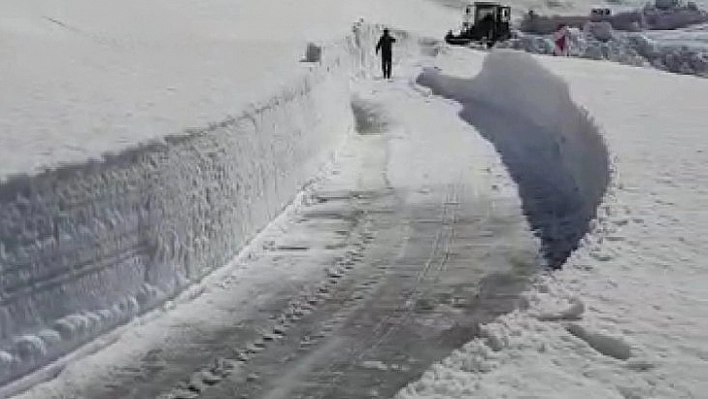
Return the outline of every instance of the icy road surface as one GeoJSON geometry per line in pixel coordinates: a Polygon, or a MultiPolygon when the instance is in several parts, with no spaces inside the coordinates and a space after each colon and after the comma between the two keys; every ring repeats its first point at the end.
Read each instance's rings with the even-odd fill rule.
{"type": "Polygon", "coordinates": [[[413,68],[393,82],[371,81],[359,82],[353,104],[360,131],[348,141],[330,173],[317,182],[252,245],[249,256],[203,285],[198,297],[122,335],[115,344],[70,366],[55,380],[36,387],[22,397],[147,398],[299,398],[351,398],[390,397],[434,363],[475,336],[479,325],[513,309],[520,293],[541,264],[539,246],[523,216],[517,190],[491,145],[457,115],[457,103],[425,94],[413,84],[413,68]]]}

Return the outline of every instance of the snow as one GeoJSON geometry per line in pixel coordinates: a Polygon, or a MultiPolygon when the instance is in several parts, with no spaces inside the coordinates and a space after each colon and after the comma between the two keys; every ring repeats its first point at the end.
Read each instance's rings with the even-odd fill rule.
{"type": "MultiPolygon", "coordinates": [[[[569,52],[569,56],[589,59],[614,61],[627,65],[652,67],[670,72],[708,77],[708,48],[705,44],[705,30],[695,28],[679,31],[623,32],[617,31],[611,32],[611,37],[607,40],[602,40],[591,31],[587,33],[572,28],[569,52]]],[[[519,37],[497,45],[498,48],[511,48],[537,54],[552,54],[554,46],[551,36],[541,36],[520,34],[519,37]]]]}
{"type": "MultiPolygon", "coordinates": [[[[146,134],[152,125],[148,119],[124,119],[113,112],[143,101],[152,84],[163,84],[157,79],[137,79],[134,86],[120,84],[111,68],[137,64],[119,54],[91,52],[92,60],[112,67],[85,72],[92,62],[56,71],[57,64],[35,63],[25,72],[23,56],[38,57],[50,40],[59,62],[73,63],[71,51],[86,52],[92,48],[82,35],[62,37],[29,29],[26,20],[53,9],[51,4],[4,5],[20,16],[1,20],[24,40],[41,40],[39,47],[25,46],[12,55],[21,62],[2,64],[17,78],[4,80],[13,95],[0,99],[13,109],[28,113],[23,120],[9,110],[3,148],[7,154],[0,190],[0,269],[4,275],[0,283],[0,383],[8,382],[42,366],[168,300],[235,256],[254,234],[276,216],[354,129],[349,78],[372,70],[374,41],[380,29],[367,25],[340,24],[337,18],[324,25],[308,24],[307,40],[326,37],[318,62],[300,63],[308,47],[297,38],[284,44],[294,51],[288,62],[253,58],[245,63],[235,58],[227,72],[229,59],[196,57],[198,63],[207,61],[220,70],[198,68],[200,73],[184,69],[195,54],[181,53],[180,38],[185,34],[200,49],[214,50],[209,35],[227,35],[215,25],[193,37],[191,29],[183,30],[177,15],[164,24],[144,24],[135,32],[114,21],[101,26],[106,35],[137,35],[146,47],[131,56],[148,63],[162,51],[175,51],[174,66],[158,73],[183,85],[201,84],[198,78],[213,79],[220,72],[240,77],[217,88],[225,94],[241,86],[255,96],[246,103],[222,100],[209,84],[183,92],[176,102],[161,101],[165,112],[147,109],[144,116],[161,118],[180,131],[166,125],[146,134]],[[282,71],[295,68],[295,74],[282,73],[271,87],[241,71],[241,63],[267,81],[266,68],[282,71]],[[115,108],[82,96],[84,89],[107,97],[125,95],[115,108]],[[94,122],[106,129],[95,142],[83,136],[82,130],[94,122]],[[52,106],[61,108],[71,123],[50,129],[42,124],[57,124],[52,106]],[[62,101],[75,101],[96,111],[96,115],[67,107],[62,101]],[[44,79],[71,82],[58,88],[35,79],[38,71],[44,79]],[[43,94],[39,97],[27,96],[15,83],[43,94]],[[79,148],[74,157],[61,153],[67,144],[79,148]],[[59,152],[35,151],[35,140],[59,152]],[[202,120],[182,110],[209,111],[202,120]],[[115,128],[126,121],[136,124],[125,131],[115,128]],[[348,33],[337,39],[327,36],[339,34],[343,28],[348,33]],[[90,158],[110,149],[100,160],[90,158]],[[46,166],[58,169],[35,173],[46,166]],[[219,106],[233,114],[219,113],[219,106]]],[[[102,12],[76,4],[57,10],[90,26],[102,12]]],[[[407,36],[401,32],[399,58],[407,52],[407,36]]],[[[130,2],[129,9],[141,15],[142,7],[130,2]]],[[[207,13],[210,17],[222,10],[215,6],[207,13]]],[[[276,42],[273,52],[282,55],[276,42]]],[[[321,11],[315,3],[309,11],[321,11]]],[[[200,22],[187,12],[193,24],[200,22]]],[[[258,6],[249,11],[265,12],[258,6]]],[[[141,64],[140,73],[150,70],[141,64]]]]}
{"type": "MultiPolygon", "coordinates": [[[[496,48],[511,48],[538,54],[552,55],[555,47],[552,36],[560,22],[572,25],[569,56],[598,60],[608,60],[634,66],[649,66],[676,73],[708,77],[708,51],[705,22],[708,17],[704,4],[698,3],[697,11],[682,4],[668,10],[659,10],[649,3],[643,8],[644,3],[613,3],[606,6],[614,11],[613,17],[609,21],[589,22],[589,9],[599,6],[595,3],[573,2],[568,4],[551,2],[535,7],[533,2],[510,2],[518,19],[513,25],[522,31],[515,31],[512,39],[497,44],[496,48]],[[526,11],[531,8],[535,10],[537,17],[532,20],[527,18],[526,11]]],[[[441,1],[447,5],[455,2],[441,1]]]]}
{"type": "Polygon", "coordinates": [[[481,135],[493,143],[519,187],[519,193],[524,201],[524,210],[531,226],[541,236],[550,266],[559,267],[586,232],[606,187],[609,177],[607,150],[597,128],[584,110],[578,108],[572,103],[566,84],[553,76],[518,60],[518,54],[513,51],[498,51],[486,58],[483,69],[473,81],[447,77],[432,69],[420,76],[418,83],[432,88],[434,93],[459,101],[464,107],[460,114],[462,118],[479,129],[481,135]],[[499,109],[515,111],[511,113],[498,112],[499,109]]]}
{"type": "Polygon", "coordinates": [[[667,45],[696,47],[697,48],[708,49],[708,24],[700,24],[688,28],[669,31],[657,31],[645,32],[646,36],[667,45]]]}
{"type": "MultiPolygon", "coordinates": [[[[60,374],[56,379],[36,386],[18,398],[75,397],[93,397],[85,387],[111,385],[128,375],[131,382],[140,378],[129,370],[141,369],[141,360],[153,353],[167,353],[177,348],[192,348],[195,338],[236,325],[241,329],[261,331],[252,339],[243,333],[244,346],[255,352],[260,352],[271,334],[295,337],[298,329],[276,324],[281,316],[266,303],[273,298],[289,299],[288,306],[295,315],[310,312],[310,300],[322,297],[322,286],[330,290],[323,295],[338,295],[337,287],[325,282],[335,278],[346,279],[355,260],[335,261],[343,253],[358,253],[352,246],[331,245],[337,230],[352,228],[347,219],[352,214],[368,214],[361,204],[342,209],[348,195],[395,191],[412,203],[438,202],[439,189],[454,186],[456,201],[477,201],[489,205],[469,208],[472,212],[526,227],[515,186],[495,152],[493,145],[474,133],[473,129],[454,115],[457,105],[450,101],[430,101],[429,96],[422,96],[414,90],[426,91],[414,85],[420,59],[410,56],[395,65],[393,83],[365,77],[353,81],[353,110],[360,129],[338,151],[337,162],[311,186],[232,263],[191,288],[176,305],[137,319],[127,327],[111,333],[111,345],[96,353],[54,368],[60,374]],[[441,154],[437,162],[430,162],[430,154],[441,154]],[[306,248],[288,253],[282,250],[306,248]],[[325,217],[339,214],[338,219],[325,217]],[[418,191],[422,184],[426,192],[418,191]]],[[[490,242],[481,243],[480,255],[489,260],[487,245],[513,249],[518,265],[536,264],[536,241],[527,229],[520,228],[490,242]]],[[[409,370],[410,365],[401,361],[379,362],[362,356],[361,367],[380,370],[409,370]]],[[[187,379],[194,387],[214,378],[201,362],[186,370],[187,379]]],[[[399,250],[379,231],[363,231],[373,245],[400,257],[399,250]]],[[[400,41],[397,54],[402,55],[409,46],[413,56],[421,52],[415,36],[408,35],[411,45],[400,41]]],[[[405,231],[395,239],[408,241],[409,221],[405,219],[390,228],[405,231]]],[[[508,266],[497,258],[485,264],[475,265],[474,270],[503,268],[508,266]]],[[[376,220],[387,217],[378,203],[367,217],[376,220]]],[[[249,355],[232,346],[227,356],[247,359],[249,355]]],[[[424,53],[436,53],[428,44],[423,44],[424,53]]],[[[248,371],[248,379],[257,380],[259,376],[248,371]]],[[[375,300],[373,306],[379,309],[382,304],[375,300]]],[[[162,386],[162,393],[174,387],[162,386]]],[[[366,265],[358,264],[356,269],[366,269],[366,265]]],[[[411,246],[419,246],[421,241],[414,241],[411,246]]],[[[357,228],[349,234],[358,236],[357,228]]],[[[406,35],[394,32],[399,39],[406,35]]],[[[457,255],[463,249],[452,249],[457,255]]],[[[461,239],[457,245],[467,245],[461,239]]]]}
{"type": "Polygon", "coordinates": [[[78,164],[146,142],[204,127],[239,115],[246,106],[278,94],[284,86],[307,73],[309,65],[301,63],[309,41],[325,44],[350,33],[352,23],[361,18],[371,22],[384,22],[400,28],[415,27],[437,34],[437,27],[450,25],[456,16],[420,0],[337,2],[322,0],[310,0],[305,4],[295,0],[264,0],[255,4],[247,0],[212,0],[197,2],[187,0],[146,2],[138,0],[116,2],[108,0],[70,0],[59,2],[48,0],[9,1],[0,3],[0,83],[3,95],[0,99],[0,147],[4,161],[0,167],[0,181],[10,175],[38,172],[61,165],[78,164]],[[425,10],[426,17],[423,21],[408,9],[425,10]]]}
{"type": "MultiPolygon", "coordinates": [[[[378,29],[366,26],[353,35],[351,21],[362,18],[434,36],[458,24],[459,15],[417,0],[338,2],[260,1],[257,6],[242,0],[125,2],[32,0],[0,3],[0,88],[1,142],[0,196],[0,383],[13,380],[109,331],[124,332],[114,328],[162,304],[230,260],[262,228],[277,215],[343,141],[356,122],[375,133],[390,122],[376,119],[376,109],[351,99],[350,78],[370,78],[376,65],[371,52],[378,29]],[[355,122],[351,108],[366,118],[355,122]]],[[[461,104],[461,116],[493,144],[516,182],[530,225],[537,230],[552,267],[565,262],[563,270],[541,276],[524,296],[526,306],[483,327],[481,335],[401,391],[398,398],[519,397],[678,398],[702,397],[708,373],[706,238],[706,126],[708,81],[619,65],[567,59],[536,58],[520,52],[498,51],[484,61],[484,53],[426,45],[414,40],[402,40],[405,56],[441,53],[435,69],[426,69],[418,83],[461,104]],[[549,224],[534,223],[550,212],[558,212],[549,224]]],[[[273,275],[251,270],[260,285],[235,285],[230,293],[246,301],[264,291],[273,275]]],[[[148,339],[137,332],[124,336],[123,355],[127,359],[161,338],[156,329],[148,339]],[[144,338],[144,346],[128,350],[144,338]]],[[[410,174],[424,170],[423,163],[396,163],[390,178],[404,186],[410,174]]],[[[455,161],[441,153],[435,179],[446,181],[445,165],[455,161]]],[[[203,304],[178,315],[185,324],[209,307],[203,304]]],[[[550,9],[584,9],[585,4],[546,3],[550,9]]],[[[407,159],[406,145],[421,147],[422,143],[403,142],[397,159],[407,159]]],[[[197,296],[204,286],[193,287],[185,297],[197,296]]],[[[703,42],[703,30],[697,28],[694,43],[703,42]]],[[[685,41],[688,30],[674,34],[685,41]]],[[[85,370],[72,369],[74,379],[85,370]]]]}
{"type": "Polygon", "coordinates": [[[191,137],[169,139],[164,145],[148,145],[107,158],[102,162],[9,181],[2,188],[0,255],[2,304],[0,308],[0,342],[5,360],[0,380],[7,381],[45,364],[70,350],[160,304],[232,258],[248,240],[284,207],[353,128],[347,79],[351,65],[341,58],[347,55],[346,41],[311,73],[259,107],[246,111],[245,116],[216,124],[191,137]]]}
{"type": "MultiPolygon", "coordinates": [[[[592,8],[601,7],[611,9],[614,15],[623,12],[628,12],[642,8],[648,3],[653,3],[653,1],[641,0],[606,0],[602,1],[592,0],[510,0],[501,2],[512,6],[512,14],[516,18],[521,18],[531,9],[535,11],[538,15],[559,16],[580,16],[585,17],[589,16],[592,8]]],[[[432,0],[457,11],[460,16],[460,23],[464,5],[474,2],[469,0],[432,0]]],[[[705,8],[708,4],[705,0],[699,0],[694,2],[699,8],[705,8]]]]}
{"type": "MultiPolygon", "coordinates": [[[[705,268],[706,246],[706,189],[705,155],[708,144],[704,132],[707,105],[702,99],[708,87],[706,80],[611,64],[568,59],[534,58],[524,53],[505,53],[489,56],[527,69],[524,75],[509,75],[507,84],[519,88],[518,96],[535,98],[538,103],[554,104],[553,85],[544,91],[525,80],[543,79],[548,69],[568,83],[573,100],[588,110],[600,128],[611,155],[612,180],[591,230],[560,271],[541,276],[525,295],[526,306],[483,327],[483,333],[398,393],[397,398],[530,397],[558,398],[577,397],[602,398],[699,398],[708,388],[704,377],[708,372],[708,346],[706,338],[706,312],[708,273],[705,268]],[[666,98],[683,98],[682,106],[668,106],[666,98]]],[[[443,73],[470,77],[470,66],[479,65],[480,54],[458,52],[442,66],[443,73]]],[[[503,88],[499,93],[485,92],[491,101],[504,106],[503,88]]],[[[488,66],[505,67],[489,62],[488,66]]]]}
{"type": "Polygon", "coordinates": [[[32,0],[0,3],[0,131],[0,272],[0,385],[29,372],[166,301],[236,255],[245,243],[283,208],[353,129],[348,78],[370,67],[375,29],[365,28],[355,35],[351,24],[361,18],[427,29],[448,23],[450,13],[421,1],[397,0],[384,5],[376,1],[341,4],[320,0],[307,2],[266,0],[261,2],[214,0],[196,3],[188,0],[148,2],[133,0],[123,2],[75,0],[64,1],[32,0]],[[424,22],[411,12],[391,12],[411,7],[429,11],[424,22]],[[306,59],[313,45],[322,50],[316,59],[306,59]]]}
{"type": "MultiPolygon", "coordinates": [[[[167,139],[163,144],[144,145],[122,152],[120,145],[112,149],[119,153],[98,161],[35,176],[20,176],[6,181],[1,190],[0,265],[2,272],[0,318],[0,344],[3,362],[0,380],[5,382],[34,369],[143,312],[156,306],[230,259],[252,235],[276,215],[353,127],[347,78],[355,64],[361,60],[350,42],[333,43],[323,62],[282,89],[281,93],[245,110],[241,117],[214,121],[191,136],[167,139]]],[[[3,149],[33,163],[40,162],[13,141],[3,149]]],[[[27,120],[25,132],[3,131],[14,140],[38,138],[27,120]]],[[[84,82],[83,88],[93,90],[93,86],[84,82]]],[[[81,141],[81,133],[69,137],[81,141]]],[[[127,93],[134,97],[140,98],[140,92],[127,93]]],[[[81,123],[81,113],[73,115],[81,123]]],[[[50,146],[52,139],[42,138],[50,146]]],[[[33,84],[33,90],[44,86],[33,84]]],[[[13,165],[11,156],[6,165],[13,165]]]]}

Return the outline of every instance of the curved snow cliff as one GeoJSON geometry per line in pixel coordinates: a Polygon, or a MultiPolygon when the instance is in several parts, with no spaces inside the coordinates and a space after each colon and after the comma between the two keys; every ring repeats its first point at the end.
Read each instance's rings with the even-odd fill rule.
{"type": "Polygon", "coordinates": [[[232,258],[255,233],[279,213],[353,127],[349,86],[350,74],[372,67],[373,48],[379,32],[375,27],[359,26],[348,39],[323,47],[322,58],[300,80],[283,89],[281,94],[245,111],[241,115],[183,135],[168,137],[162,143],[148,144],[91,163],[49,171],[36,176],[15,177],[0,185],[0,373],[0,386],[47,363],[104,332],[165,301],[232,258]]]}
{"type": "Polygon", "coordinates": [[[550,267],[560,268],[588,230],[609,182],[610,174],[608,151],[599,130],[586,111],[573,102],[567,84],[540,65],[527,53],[498,49],[485,58],[482,71],[471,80],[445,76],[434,70],[429,70],[419,76],[418,83],[429,87],[436,93],[458,101],[462,104],[461,118],[475,126],[486,139],[493,143],[518,186],[525,214],[531,226],[542,240],[544,254],[550,267]]]}

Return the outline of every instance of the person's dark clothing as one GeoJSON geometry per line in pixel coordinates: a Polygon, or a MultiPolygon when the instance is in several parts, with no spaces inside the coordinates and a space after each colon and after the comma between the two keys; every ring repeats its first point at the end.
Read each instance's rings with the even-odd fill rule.
{"type": "Polygon", "coordinates": [[[487,14],[480,22],[480,28],[482,35],[486,37],[490,41],[493,37],[494,27],[495,21],[494,23],[494,18],[491,14],[487,14]]]}
{"type": "Polygon", "coordinates": [[[385,31],[378,42],[376,46],[376,54],[381,50],[382,63],[382,67],[384,78],[391,78],[392,62],[392,46],[396,41],[396,39],[392,37],[385,31]]]}
{"type": "Polygon", "coordinates": [[[385,32],[381,37],[377,44],[376,49],[377,54],[380,50],[383,58],[392,58],[392,46],[396,41],[396,39],[392,37],[387,33],[385,32]]]}
{"type": "Polygon", "coordinates": [[[392,70],[392,60],[389,58],[384,58],[386,57],[382,58],[382,68],[383,76],[386,80],[391,78],[392,70]]]}

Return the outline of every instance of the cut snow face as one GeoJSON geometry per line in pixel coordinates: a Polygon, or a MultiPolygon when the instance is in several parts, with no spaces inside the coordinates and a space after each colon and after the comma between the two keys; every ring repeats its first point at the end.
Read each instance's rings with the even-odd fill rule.
{"type": "Polygon", "coordinates": [[[608,154],[598,130],[585,111],[572,102],[567,85],[561,80],[544,69],[528,54],[509,51],[496,51],[486,58],[482,71],[476,78],[469,80],[445,76],[434,70],[428,70],[419,76],[418,83],[432,89],[434,93],[459,101],[463,106],[460,117],[477,128],[484,137],[494,144],[518,186],[525,213],[532,228],[536,230],[543,243],[543,251],[550,267],[559,268],[588,230],[589,223],[594,217],[609,180],[608,154]]]}

